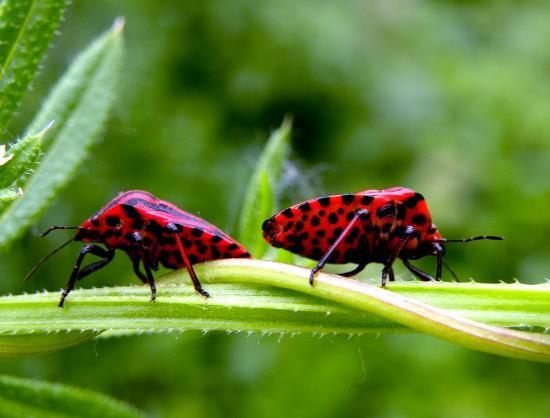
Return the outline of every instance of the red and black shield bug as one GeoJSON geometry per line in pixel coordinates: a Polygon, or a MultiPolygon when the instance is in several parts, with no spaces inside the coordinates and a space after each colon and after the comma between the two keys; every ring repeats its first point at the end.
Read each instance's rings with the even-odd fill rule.
{"type": "Polygon", "coordinates": [[[399,257],[406,267],[416,276],[424,281],[433,280],[431,276],[414,266],[409,262],[431,254],[437,258],[435,280],[441,280],[443,257],[445,253],[444,243],[453,242],[465,242],[484,239],[501,240],[499,236],[478,236],[466,239],[452,240],[443,238],[431,220],[431,216],[423,196],[411,189],[400,187],[394,187],[382,190],[368,190],[353,194],[345,194],[322,197],[306,201],[287,208],[264,222],[262,226],[264,238],[274,247],[283,248],[305,257],[319,261],[310,273],[310,284],[313,284],[314,276],[327,262],[336,264],[355,263],[358,267],[341,275],[349,277],[361,272],[370,261],[384,264],[381,280],[384,287],[387,279],[394,280],[393,263],[399,257]]]}
{"type": "Polygon", "coordinates": [[[159,263],[167,268],[174,269],[187,268],[196,291],[206,297],[210,296],[202,287],[193,268],[193,264],[210,260],[230,258],[250,258],[249,253],[237,242],[222,231],[204,220],[180,209],[171,203],[161,200],[146,192],[133,190],[121,193],[80,226],[54,226],[44,232],[41,237],[56,229],[77,229],[76,235],[44,258],[29,273],[25,279],[30,278],[42,263],[51,256],[73,241],[81,241],[85,243],[80,252],[59,303],[62,308],[67,296],[74,287],[76,282],[108,264],[114,257],[114,250],[118,249],[126,252],[133,264],[133,269],[137,277],[151,288],[151,301],[155,300],[156,288],[152,270],[158,270],[159,263]],[[82,268],[82,262],[87,254],[93,254],[101,259],[82,268]],[[105,248],[93,243],[102,243],[105,248]],[[143,266],[144,274],[140,268],[140,262],[143,266]]]}

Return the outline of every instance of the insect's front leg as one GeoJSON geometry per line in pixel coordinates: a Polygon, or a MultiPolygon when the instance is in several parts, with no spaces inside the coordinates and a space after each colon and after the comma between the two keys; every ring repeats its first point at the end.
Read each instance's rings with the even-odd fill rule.
{"type": "Polygon", "coordinates": [[[155,301],[156,297],[156,291],[157,291],[154,277],[151,270],[150,253],[144,246],[144,241],[141,232],[134,232],[129,237],[135,245],[137,249],[130,255],[133,263],[133,270],[137,277],[145,284],[149,284],[151,291],[151,301],[155,301]],[[141,271],[139,267],[140,260],[142,262],[145,272],[145,276],[141,271]]]}
{"type": "Polygon", "coordinates": [[[73,290],[77,280],[80,280],[97,270],[108,264],[114,257],[114,249],[106,250],[95,244],[88,244],[83,246],[73,268],[71,275],[61,295],[60,301],[58,305],[60,307],[64,307],[64,302],[69,293],[73,290]],[[81,270],[82,263],[87,253],[89,253],[103,258],[100,261],[92,263],[81,270]]]}
{"type": "Polygon", "coordinates": [[[416,231],[413,226],[407,226],[400,241],[398,246],[392,253],[388,259],[384,264],[384,268],[382,272],[381,283],[382,287],[385,287],[387,280],[388,274],[390,277],[390,281],[393,281],[395,279],[392,267],[394,262],[397,258],[408,242],[412,237],[416,231]]]}

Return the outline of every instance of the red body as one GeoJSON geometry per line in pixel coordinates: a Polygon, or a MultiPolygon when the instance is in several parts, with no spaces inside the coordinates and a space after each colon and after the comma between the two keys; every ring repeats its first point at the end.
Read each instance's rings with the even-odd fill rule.
{"type": "Polygon", "coordinates": [[[74,240],[86,242],[100,242],[110,248],[126,251],[132,260],[146,256],[153,269],[157,269],[159,264],[172,269],[179,269],[185,266],[177,244],[176,235],[180,238],[184,249],[191,264],[212,260],[228,258],[249,258],[249,253],[240,244],[216,227],[202,219],[186,212],[168,202],[156,198],[149,193],[142,191],[129,191],[120,194],[82,224],[74,240]],[[174,234],[167,230],[168,223],[180,226],[180,232],[174,234]],[[138,247],[132,235],[137,232],[142,236],[142,242],[138,247]]]}
{"type": "Polygon", "coordinates": [[[433,244],[442,242],[442,237],[432,222],[430,213],[423,196],[408,188],[396,187],[382,190],[368,190],[353,194],[333,195],[310,200],[291,206],[264,222],[263,227],[264,238],[272,245],[315,260],[320,260],[328,251],[359,210],[369,211],[357,221],[347,235],[334,250],[327,261],[336,264],[350,263],[365,264],[372,262],[386,263],[402,242],[402,238],[407,227],[414,227],[413,233],[399,253],[399,257],[405,259],[415,259],[428,255],[437,255],[433,244]]]}

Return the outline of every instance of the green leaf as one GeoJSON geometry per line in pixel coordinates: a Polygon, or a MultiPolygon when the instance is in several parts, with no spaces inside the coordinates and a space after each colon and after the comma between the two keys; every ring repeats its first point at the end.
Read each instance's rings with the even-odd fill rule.
{"type": "Polygon", "coordinates": [[[6,188],[31,171],[37,163],[42,150],[42,139],[51,125],[51,124],[38,133],[33,135],[28,135],[18,140],[14,145],[10,147],[8,156],[13,156],[7,163],[0,167],[0,188],[6,188]]]}
{"type": "Polygon", "coordinates": [[[7,418],[25,418],[30,417],[53,418],[80,417],[124,417],[131,418],[141,417],[145,415],[125,404],[98,393],[63,385],[6,376],[0,376],[0,416],[7,418]]]}
{"type": "Polygon", "coordinates": [[[261,234],[261,225],[264,220],[272,216],[274,211],[274,193],[280,177],[283,163],[289,151],[292,126],[291,118],[285,118],[280,128],[272,133],[251,177],[245,197],[239,228],[239,241],[257,258],[263,257],[267,251],[268,247],[261,234]]]}
{"type": "Polygon", "coordinates": [[[145,287],[119,287],[96,289],[80,289],[72,292],[63,310],[57,307],[59,292],[0,297],[0,355],[24,355],[31,347],[38,353],[51,337],[68,334],[67,344],[75,344],[78,333],[99,333],[103,337],[151,332],[179,332],[192,329],[205,331],[218,330],[229,332],[293,333],[308,332],[319,335],[338,333],[350,334],[419,331],[474,349],[512,357],[550,362],[550,336],[536,334],[550,331],[550,284],[536,285],[505,284],[491,285],[472,283],[427,283],[409,282],[391,283],[386,289],[333,275],[321,273],[314,288],[308,285],[309,269],[267,261],[234,259],[217,261],[196,266],[197,273],[212,297],[207,300],[196,294],[185,271],[179,270],[165,276],[158,281],[157,303],[149,303],[149,289],[145,287]],[[515,331],[501,327],[529,329],[531,333],[515,331]],[[18,347],[17,336],[24,340],[24,347],[18,347]],[[33,348],[33,338],[38,342],[33,348]]]}
{"type": "Polygon", "coordinates": [[[63,13],[67,6],[67,0],[4,0],[0,5],[0,129],[8,124],[35,75],[39,65],[59,26],[63,13]]]}
{"type": "Polygon", "coordinates": [[[89,152],[91,145],[97,140],[98,135],[105,123],[112,103],[121,65],[123,49],[121,32],[124,24],[118,19],[112,29],[92,43],[86,50],[79,55],[51,93],[40,112],[26,132],[36,132],[53,120],[56,120],[44,141],[46,145],[51,144],[46,154],[34,173],[29,178],[25,184],[25,195],[12,203],[0,217],[0,249],[4,249],[16,238],[32,225],[60,190],[70,179],[89,152]]]}
{"type": "Polygon", "coordinates": [[[22,192],[20,189],[16,188],[5,188],[0,190],[0,208],[2,208],[2,204],[6,202],[10,202],[22,196],[22,192]]]}

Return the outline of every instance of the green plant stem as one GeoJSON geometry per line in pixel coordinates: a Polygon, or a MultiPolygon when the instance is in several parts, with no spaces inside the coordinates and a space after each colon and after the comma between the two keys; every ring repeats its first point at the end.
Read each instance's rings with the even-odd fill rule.
{"type": "Polygon", "coordinates": [[[308,270],[284,264],[252,260],[224,260],[195,266],[197,273],[213,297],[206,300],[195,293],[184,270],[176,271],[158,279],[158,296],[156,304],[149,303],[148,287],[117,287],[73,290],[64,309],[57,308],[58,292],[0,297],[0,355],[19,355],[50,351],[79,343],[100,334],[106,336],[147,332],[181,332],[188,329],[281,333],[309,332],[321,335],[335,333],[399,332],[414,329],[476,349],[517,357],[543,360],[548,358],[549,337],[487,326],[471,320],[493,325],[516,326],[542,331],[550,329],[550,285],[437,283],[399,282],[389,284],[389,290],[332,275],[320,274],[316,288],[310,288],[307,282],[308,270]]]}

